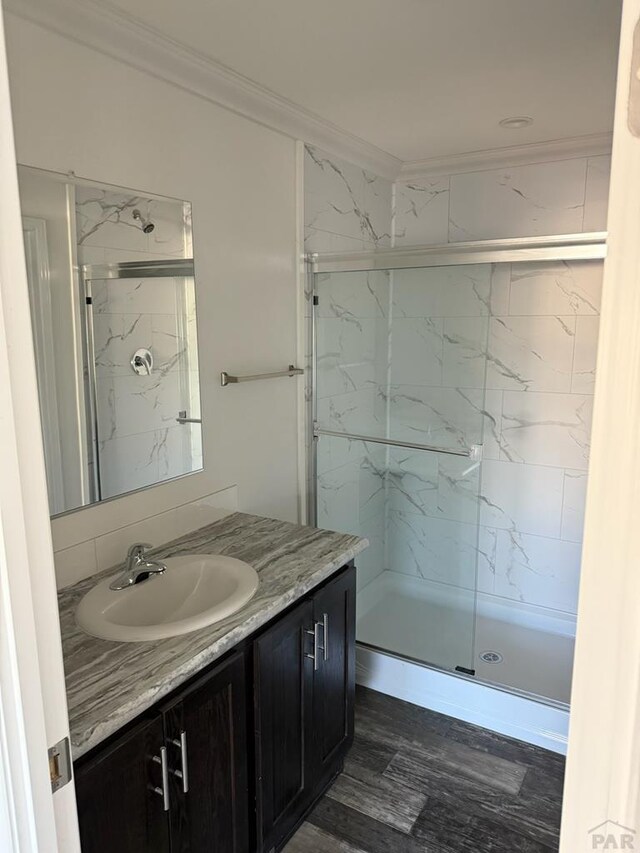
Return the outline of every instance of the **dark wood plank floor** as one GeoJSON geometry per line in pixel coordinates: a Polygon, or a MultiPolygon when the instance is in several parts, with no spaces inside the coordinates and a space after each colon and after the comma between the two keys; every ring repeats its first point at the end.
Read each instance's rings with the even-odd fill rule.
{"type": "Polygon", "coordinates": [[[286,847],[284,853],[515,853],[550,853],[557,850],[565,759],[555,754],[360,687],[357,692],[355,742],[342,773],[286,847]]]}

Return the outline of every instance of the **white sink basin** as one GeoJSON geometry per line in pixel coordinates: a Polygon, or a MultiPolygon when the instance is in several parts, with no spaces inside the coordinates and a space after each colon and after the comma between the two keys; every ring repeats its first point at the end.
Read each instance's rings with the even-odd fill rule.
{"type": "Polygon", "coordinates": [[[183,634],[203,628],[232,615],[253,597],[258,587],[259,579],[256,572],[249,564],[233,558],[219,555],[190,555],[164,559],[167,569],[163,574],[153,575],[146,580],[126,589],[114,591],[109,589],[109,585],[117,575],[109,577],[94,587],[83,597],[76,611],[77,624],[86,632],[96,637],[120,641],[150,641],[183,634]]]}

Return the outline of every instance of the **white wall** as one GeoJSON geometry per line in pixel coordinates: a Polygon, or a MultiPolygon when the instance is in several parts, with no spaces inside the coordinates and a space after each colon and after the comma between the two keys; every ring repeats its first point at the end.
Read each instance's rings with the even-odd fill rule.
{"type": "Polygon", "coordinates": [[[296,296],[295,259],[296,213],[294,141],[83,46],[8,15],[8,43],[18,159],[21,163],[62,172],[73,170],[79,176],[192,201],[200,329],[200,359],[205,472],[58,519],[53,524],[54,547],[59,550],[235,484],[238,488],[240,509],[292,520],[297,519],[297,396],[300,380],[292,379],[220,388],[220,370],[240,373],[277,369],[296,360],[296,296]]]}

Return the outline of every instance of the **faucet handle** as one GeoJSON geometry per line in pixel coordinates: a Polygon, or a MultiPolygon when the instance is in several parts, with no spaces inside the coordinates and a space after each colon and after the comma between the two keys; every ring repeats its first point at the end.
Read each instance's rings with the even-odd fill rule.
{"type": "Polygon", "coordinates": [[[129,548],[127,554],[127,559],[143,556],[145,553],[147,551],[153,547],[151,543],[133,543],[129,548]]]}

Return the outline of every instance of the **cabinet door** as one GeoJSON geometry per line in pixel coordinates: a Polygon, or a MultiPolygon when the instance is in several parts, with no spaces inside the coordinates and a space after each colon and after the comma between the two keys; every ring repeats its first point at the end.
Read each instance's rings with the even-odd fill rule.
{"type": "Polygon", "coordinates": [[[175,702],[164,709],[165,735],[169,757],[171,802],[171,831],[172,853],[245,853],[249,850],[248,833],[249,818],[248,808],[246,679],[244,654],[239,652],[180,694],[175,702]]]}
{"type": "Polygon", "coordinates": [[[315,674],[313,701],[313,734],[314,776],[318,787],[322,787],[339,769],[344,758],[353,741],[355,682],[355,612],[356,578],[355,567],[349,567],[314,595],[313,602],[315,629],[318,633],[318,652],[319,662],[315,674]]]}
{"type": "Polygon", "coordinates": [[[312,721],[313,660],[309,657],[313,649],[312,603],[308,601],[302,603],[267,630],[254,642],[254,689],[256,740],[258,851],[270,851],[291,832],[299,820],[309,800],[312,769],[309,749],[312,721]]]}
{"type": "Polygon", "coordinates": [[[76,767],[75,781],[82,851],[88,853],[168,853],[170,849],[168,815],[164,808],[162,771],[160,761],[161,749],[164,745],[162,721],[160,716],[141,724],[98,754],[76,767]]]}

